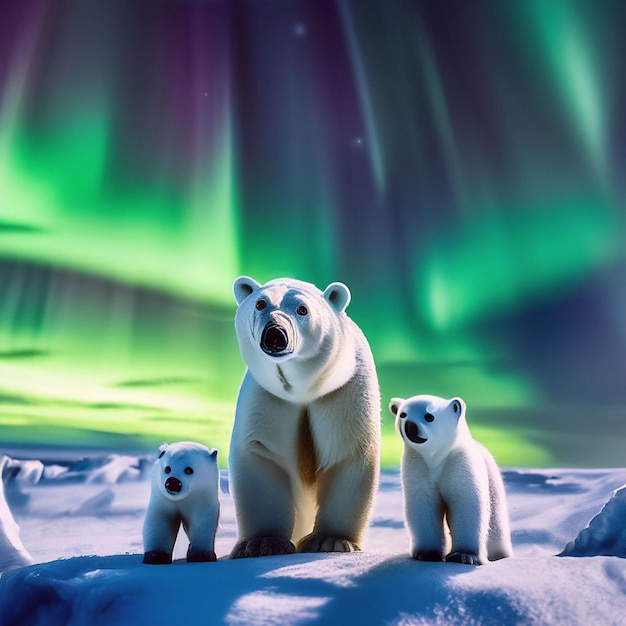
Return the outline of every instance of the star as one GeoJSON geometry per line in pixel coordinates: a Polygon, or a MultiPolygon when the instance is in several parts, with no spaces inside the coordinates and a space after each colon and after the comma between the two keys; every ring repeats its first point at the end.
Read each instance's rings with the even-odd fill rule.
{"type": "Polygon", "coordinates": [[[307,34],[307,28],[305,23],[299,22],[295,22],[292,27],[292,33],[294,37],[299,38],[304,38],[307,34]]]}

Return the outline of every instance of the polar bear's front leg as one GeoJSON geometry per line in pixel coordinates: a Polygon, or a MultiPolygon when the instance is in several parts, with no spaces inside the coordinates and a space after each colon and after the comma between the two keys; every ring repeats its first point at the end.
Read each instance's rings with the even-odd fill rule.
{"type": "Polygon", "coordinates": [[[451,480],[441,487],[447,504],[447,520],[450,530],[452,542],[451,552],[446,556],[446,561],[472,565],[480,565],[486,558],[486,539],[488,531],[489,513],[489,489],[485,489],[486,481],[483,477],[470,476],[462,485],[451,480]]]}
{"type": "Polygon", "coordinates": [[[298,552],[350,552],[361,551],[362,541],[378,480],[378,469],[374,463],[369,463],[361,459],[349,459],[325,472],[320,473],[318,487],[318,509],[313,532],[298,543],[298,552]]]}
{"type": "Polygon", "coordinates": [[[200,512],[191,515],[189,519],[189,523],[183,522],[183,526],[190,541],[186,557],[187,562],[209,562],[216,561],[215,544],[215,538],[219,515],[219,505],[211,507],[206,507],[200,512]]]}
{"type": "Polygon", "coordinates": [[[172,554],[175,542],[179,529],[181,520],[179,516],[174,513],[166,511],[157,504],[151,503],[146,513],[143,529],[143,536],[144,554],[143,563],[150,564],[170,564],[172,561],[172,554]]]}
{"type": "Polygon", "coordinates": [[[240,558],[266,556],[280,554],[289,554],[295,552],[295,547],[291,541],[295,518],[295,509],[290,481],[286,472],[273,461],[251,451],[247,456],[239,458],[236,464],[236,474],[233,478],[233,491],[238,527],[238,541],[231,553],[231,558],[240,558]]]}
{"type": "Polygon", "coordinates": [[[412,467],[403,467],[404,517],[411,541],[411,557],[419,561],[441,561],[443,558],[446,540],[444,530],[444,506],[437,490],[433,486],[427,474],[423,472],[412,471],[412,467]]]}

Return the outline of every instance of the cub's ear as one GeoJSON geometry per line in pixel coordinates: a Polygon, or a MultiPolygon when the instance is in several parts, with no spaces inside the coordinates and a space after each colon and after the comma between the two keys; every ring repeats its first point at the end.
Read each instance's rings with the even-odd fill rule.
{"type": "Polygon", "coordinates": [[[247,276],[240,276],[233,282],[233,291],[235,299],[238,305],[246,298],[261,286],[257,281],[247,276]]]}
{"type": "Polygon", "coordinates": [[[397,416],[400,407],[404,400],[400,398],[394,398],[390,400],[388,407],[391,413],[395,416],[397,416]]]}
{"type": "Polygon", "coordinates": [[[456,416],[459,417],[465,413],[466,406],[464,401],[460,398],[457,397],[452,399],[449,404],[453,411],[456,416]]]}
{"type": "Polygon", "coordinates": [[[327,287],[323,293],[324,297],[335,310],[339,313],[343,312],[347,307],[351,299],[351,294],[349,288],[344,284],[340,282],[334,282],[327,287]]]}
{"type": "Polygon", "coordinates": [[[162,443],[161,443],[158,449],[159,449],[159,453],[158,458],[161,458],[165,453],[169,446],[170,445],[164,442],[162,443]]]}
{"type": "Polygon", "coordinates": [[[209,452],[211,458],[213,459],[217,459],[218,451],[218,449],[216,448],[211,448],[209,452]]]}

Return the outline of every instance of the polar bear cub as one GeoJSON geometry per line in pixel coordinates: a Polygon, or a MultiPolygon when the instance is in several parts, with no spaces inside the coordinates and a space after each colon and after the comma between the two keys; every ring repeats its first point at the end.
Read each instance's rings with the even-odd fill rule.
{"type": "Polygon", "coordinates": [[[436,561],[443,560],[475,565],[511,556],[512,550],[504,485],[494,458],[485,447],[472,438],[465,416],[466,408],[462,398],[447,399],[429,395],[418,395],[408,399],[394,398],[389,402],[389,409],[396,418],[396,427],[404,442],[401,472],[405,503],[405,519],[411,539],[411,556],[419,560],[436,561]],[[451,549],[447,553],[448,531],[451,536],[451,549]]]}
{"type": "Polygon", "coordinates": [[[276,279],[263,284],[243,275],[234,282],[234,295],[238,306],[235,318],[235,327],[242,358],[248,368],[239,392],[229,455],[229,476],[237,515],[238,541],[231,554],[234,558],[290,553],[297,549],[302,552],[336,551],[341,552],[360,550],[378,481],[380,448],[380,397],[374,361],[365,336],[345,312],[351,297],[348,286],[334,281],[323,292],[313,284],[289,278],[276,279]]]}
{"type": "Polygon", "coordinates": [[[219,515],[217,450],[208,448],[196,442],[183,441],[171,444],[161,444],[159,454],[151,473],[151,494],[143,525],[144,564],[171,564],[174,545],[181,522],[190,542],[186,557],[188,562],[216,561],[214,546],[219,515]]]}

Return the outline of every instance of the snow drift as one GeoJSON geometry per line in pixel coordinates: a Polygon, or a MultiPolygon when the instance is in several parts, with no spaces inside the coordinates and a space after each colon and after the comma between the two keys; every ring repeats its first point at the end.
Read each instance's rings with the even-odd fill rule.
{"type": "Polygon", "coordinates": [[[587,556],[602,555],[626,557],[626,485],[614,492],[612,496],[602,509],[577,536],[573,541],[568,543],[560,556],[587,556]]]}
{"type": "MultiPolygon", "coordinates": [[[[6,499],[4,485],[4,481],[0,479],[0,572],[7,571],[25,565],[33,563],[32,558],[22,543],[19,536],[19,527],[13,516],[6,499]]],[[[0,477],[3,475],[11,460],[3,454],[0,458],[0,477]]]]}

